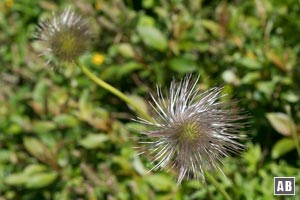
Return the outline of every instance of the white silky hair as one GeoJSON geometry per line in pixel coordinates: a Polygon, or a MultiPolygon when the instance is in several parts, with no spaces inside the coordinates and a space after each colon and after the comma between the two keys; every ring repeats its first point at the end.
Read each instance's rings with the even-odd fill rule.
{"type": "Polygon", "coordinates": [[[197,87],[199,76],[195,78],[191,75],[188,75],[178,83],[173,79],[169,91],[164,98],[161,88],[157,86],[156,93],[156,97],[151,94],[152,102],[149,103],[154,112],[153,120],[149,121],[145,119],[139,118],[136,121],[146,125],[148,129],[140,133],[147,136],[145,141],[139,142],[144,144],[153,157],[154,167],[149,171],[165,168],[174,168],[179,172],[176,183],[180,184],[184,178],[190,179],[193,178],[200,179],[205,183],[204,170],[217,169],[223,174],[222,170],[218,165],[222,162],[222,158],[227,156],[231,153],[238,153],[244,149],[244,145],[240,143],[240,139],[246,138],[239,132],[246,124],[242,121],[248,117],[241,109],[237,108],[237,101],[224,101],[223,98],[226,94],[222,94],[223,87],[214,87],[202,93],[197,87]]]}

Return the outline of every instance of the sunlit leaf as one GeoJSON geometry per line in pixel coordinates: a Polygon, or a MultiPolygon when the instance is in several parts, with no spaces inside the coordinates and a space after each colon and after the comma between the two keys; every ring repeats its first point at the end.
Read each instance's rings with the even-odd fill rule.
{"type": "Polygon", "coordinates": [[[249,151],[244,152],[243,155],[244,159],[248,162],[247,169],[251,172],[256,171],[257,166],[259,161],[260,161],[262,155],[261,148],[259,145],[255,145],[251,144],[248,150],[249,151]]]}
{"type": "Polygon", "coordinates": [[[59,115],[52,120],[59,126],[66,127],[74,127],[78,126],[79,121],[78,123],[77,117],[76,119],[74,116],[65,114],[61,114],[63,115],[59,115]]]}
{"type": "Polygon", "coordinates": [[[29,176],[33,174],[43,172],[47,170],[47,167],[45,165],[39,164],[30,164],[32,165],[28,165],[24,170],[24,174],[28,175],[29,176]]]}
{"type": "Polygon", "coordinates": [[[134,71],[138,69],[141,69],[142,67],[141,65],[135,62],[130,62],[125,64],[121,66],[120,66],[116,72],[117,77],[120,78],[124,76],[128,75],[134,71]]]}
{"type": "Polygon", "coordinates": [[[34,156],[38,158],[42,157],[45,153],[46,155],[45,145],[39,141],[40,140],[34,138],[26,137],[24,140],[24,145],[27,151],[30,153],[34,156]]]}
{"type": "Polygon", "coordinates": [[[201,19],[201,24],[210,31],[212,31],[210,32],[216,36],[219,36],[221,33],[221,29],[219,25],[220,24],[218,24],[215,22],[211,20],[203,19],[202,21],[201,19]]]}
{"type": "Polygon", "coordinates": [[[107,135],[103,134],[89,134],[89,135],[81,140],[80,143],[82,146],[88,149],[93,149],[98,148],[104,145],[104,141],[105,142],[110,138],[107,135]]]}
{"type": "Polygon", "coordinates": [[[170,69],[179,73],[190,73],[196,71],[197,67],[196,63],[193,61],[185,58],[179,57],[178,57],[170,60],[168,64],[169,64],[170,69]]]}
{"type": "Polygon", "coordinates": [[[271,157],[274,159],[276,159],[282,156],[296,148],[296,146],[295,141],[291,138],[284,138],[276,142],[272,149],[271,157]]]}
{"type": "Polygon", "coordinates": [[[43,104],[45,100],[45,96],[47,91],[47,85],[45,81],[43,80],[42,80],[38,82],[33,91],[32,98],[33,96],[34,101],[39,103],[42,104],[43,104]]]}
{"type": "Polygon", "coordinates": [[[121,43],[123,44],[119,44],[118,49],[119,53],[123,56],[129,58],[133,58],[135,55],[135,53],[131,44],[127,43],[121,43]]]}
{"type": "Polygon", "coordinates": [[[135,156],[133,162],[133,167],[138,173],[142,175],[146,174],[147,171],[140,159],[139,156],[135,156]]]}
{"type": "Polygon", "coordinates": [[[37,121],[33,123],[32,127],[32,131],[35,133],[39,134],[46,133],[50,132],[56,128],[56,125],[51,121],[37,121]]]}
{"type": "Polygon", "coordinates": [[[9,185],[18,186],[23,185],[25,184],[28,177],[23,173],[14,173],[16,174],[12,174],[8,176],[5,180],[5,183],[9,185]]]}
{"type": "MultiPolygon", "coordinates": [[[[139,105],[140,109],[145,111],[146,113],[147,111],[147,105],[144,99],[141,97],[137,95],[128,95],[128,96],[130,99],[131,100],[137,105],[139,105]]],[[[128,105],[129,107],[131,106],[129,105],[128,105]]]]}
{"type": "Polygon", "coordinates": [[[279,113],[279,112],[277,113],[269,113],[266,115],[273,128],[278,132],[283,135],[287,136],[291,135],[291,131],[294,129],[295,125],[292,119],[287,115],[283,113],[279,113]]]}
{"type": "Polygon", "coordinates": [[[45,172],[43,173],[37,173],[33,175],[30,176],[26,181],[25,187],[26,186],[28,188],[41,188],[49,185],[54,182],[58,175],[56,172],[45,172]]]}
{"type": "Polygon", "coordinates": [[[258,61],[251,58],[245,57],[246,58],[242,58],[238,61],[239,63],[240,64],[245,67],[251,69],[258,69],[262,68],[262,64],[258,62],[258,61]]]}
{"type": "Polygon", "coordinates": [[[168,176],[160,174],[156,174],[148,176],[145,178],[148,183],[157,191],[167,191],[173,188],[174,184],[172,180],[168,176]]]}
{"type": "Polygon", "coordinates": [[[166,38],[160,30],[152,26],[139,26],[138,25],[137,30],[141,38],[146,45],[153,48],[158,50],[163,51],[167,48],[167,40],[166,38]]]}

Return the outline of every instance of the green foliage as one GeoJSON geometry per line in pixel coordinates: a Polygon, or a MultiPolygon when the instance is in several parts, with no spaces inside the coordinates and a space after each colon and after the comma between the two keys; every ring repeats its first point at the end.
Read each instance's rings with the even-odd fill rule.
{"type": "Polygon", "coordinates": [[[57,177],[57,173],[55,172],[46,172],[44,171],[48,168],[46,166],[42,165],[34,164],[30,164],[32,165],[28,165],[21,173],[10,174],[12,175],[7,176],[5,180],[4,181],[7,185],[16,186],[22,186],[25,188],[32,189],[36,189],[45,187],[49,185],[54,182],[57,177]]]}
{"type": "Polygon", "coordinates": [[[157,29],[153,27],[149,26],[138,26],[137,29],[137,31],[144,43],[148,46],[158,50],[163,51],[167,48],[167,41],[163,34],[157,29]]]}
{"type": "Polygon", "coordinates": [[[156,85],[168,86],[173,77],[181,79],[185,73],[201,74],[199,87],[204,90],[216,85],[222,85],[227,93],[242,101],[238,103],[252,116],[247,133],[249,138],[247,149],[242,156],[234,156],[227,159],[221,167],[227,177],[211,172],[234,199],[273,199],[273,176],[296,176],[296,185],[300,186],[300,150],[300,82],[299,58],[300,54],[299,21],[300,6],[292,1],[263,0],[249,1],[163,1],[149,0],[140,2],[125,0],[104,1],[100,0],[82,1],[19,1],[5,0],[0,2],[0,178],[0,199],[166,199],[222,199],[222,197],[209,182],[205,185],[195,180],[185,181],[180,186],[176,186],[176,171],[146,172],[153,167],[146,155],[138,155],[138,144],[139,131],[145,127],[130,120],[136,116],[122,101],[93,84],[74,65],[61,63],[55,68],[45,65],[45,58],[37,56],[41,46],[33,38],[37,23],[52,13],[70,5],[91,20],[91,27],[95,33],[90,51],[80,59],[97,75],[126,93],[143,108],[151,93],[155,94],[156,85]],[[93,63],[94,52],[103,55],[104,59],[103,64],[93,63]]]}

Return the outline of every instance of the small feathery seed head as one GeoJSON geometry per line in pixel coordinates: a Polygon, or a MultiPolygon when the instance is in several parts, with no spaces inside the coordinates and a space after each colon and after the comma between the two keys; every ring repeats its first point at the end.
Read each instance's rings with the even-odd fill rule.
{"type": "Polygon", "coordinates": [[[217,169],[223,172],[218,165],[224,156],[228,156],[231,152],[236,153],[240,152],[245,147],[238,141],[244,138],[239,132],[245,125],[244,119],[248,118],[241,109],[237,108],[237,101],[223,101],[222,88],[215,87],[205,92],[201,92],[196,85],[199,78],[193,79],[192,75],[187,75],[180,83],[172,82],[166,99],[163,95],[161,89],[157,86],[157,98],[151,95],[153,103],[150,104],[154,111],[154,116],[152,121],[139,118],[137,121],[148,126],[148,129],[141,133],[146,136],[146,141],[142,141],[153,157],[153,162],[155,165],[151,170],[168,167],[176,169],[179,173],[177,180],[179,184],[184,178],[199,178],[205,181],[204,174],[204,170],[217,169]]]}
{"type": "Polygon", "coordinates": [[[49,57],[48,63],[53,62],[53,59],[57,59],[60,61],[65,61],[70,62],[75,60],[87,50],[92,34],[88,22],[69,8],[66,8],[61,14],[53,13],[51,18],[47,20],[41,22],[38,26],[38,31],[37,38],[44,43],[46,50],[41,54],[49,57]]]}

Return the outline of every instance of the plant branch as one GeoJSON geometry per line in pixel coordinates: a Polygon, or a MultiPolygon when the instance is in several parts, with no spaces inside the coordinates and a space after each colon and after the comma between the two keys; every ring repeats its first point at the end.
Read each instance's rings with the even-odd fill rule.
{"type": "Polygon", "coordinates": [[[141,110],[141,106],[138,105],[133,101],[126,95],[119,90],[104,81],[96,76],[86,67],[78,62],[75,63],[81,68],[81,69],[85,74],[88,77],[99,86],[115,95],[125,102],[131,107],[133,108],[136,113],[142,117],[147,120],[152,120],[150,116],[142,109],[141,110]]]}
{"type": "Polygon", "coordinates": [[[216,180],[213,176],[206,171],[204,171],[205,176],[216,188],[222,195],[224,198],[224,199],[228,200],[232,200],[230,196],[229,195],[216,180]]]}

